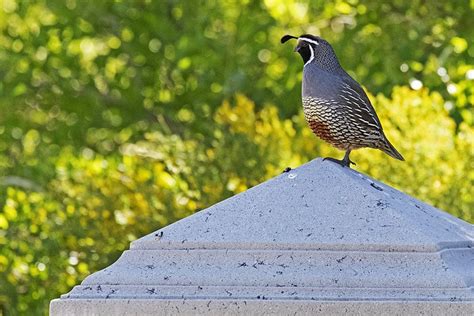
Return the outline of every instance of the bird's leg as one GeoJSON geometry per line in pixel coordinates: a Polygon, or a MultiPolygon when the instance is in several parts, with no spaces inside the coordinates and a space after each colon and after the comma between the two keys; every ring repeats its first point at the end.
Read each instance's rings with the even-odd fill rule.
{"type": "Polygon", "coordinates": [[[355,164],[354,162],[350,160],[349,156],[351,151],[349,148],[348,151],[347,149],[344,157],[342,161],[344,165],[350,168],[350,164],[356,165],[355,164]]]}
{"type": "Polygon", "coordinates": [[[341,160],[329,157],[323,158],[323,162],[325,160],[329,160],[339,164],[342,166],[351,168],[350,167],[350,164],[355,164],[354,162],[350,160],[349,156],[351,151],[350,149],[347,149],[344,158],[341,160]]]}

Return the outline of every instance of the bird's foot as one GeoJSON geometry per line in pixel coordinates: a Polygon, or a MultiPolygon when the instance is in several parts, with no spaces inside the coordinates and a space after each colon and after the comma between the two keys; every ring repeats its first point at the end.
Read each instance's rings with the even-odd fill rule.
{"type": "Polygon", "coordinates": [[[349,168],[350,168],[351,163],[352,165],[356,165],[357,164],[348,158],[347,160],[343,159],[343,161],[347,161],[344,163],[346,163],[349,168]]]}
{"type": "Polygon", "coordinates": [[[324,160],[322,161],[327,161],[325,160],[331,161],[340,165],[344,167],[349,167],[349,166],[343,159],[339,160],[331,157],[326,157],[322,159],[324,160]]]}
{"type": "Polygon", "coordinates": [[[328,160],[338,164],[344,167],[346,167],[350,168],[350,166],[351,164],[356,165],[354,162],[347,158],[347,159],[345,158],[340,160],[330,157],[325,157],[324,159],[323,157],[323,161],[328,160]]]}
{"type": "Polygon", "coordinates": [[[286,167],[283,171],[282,173],[286,173],[292,170],[292,168],[290,167],[286,167]]]}

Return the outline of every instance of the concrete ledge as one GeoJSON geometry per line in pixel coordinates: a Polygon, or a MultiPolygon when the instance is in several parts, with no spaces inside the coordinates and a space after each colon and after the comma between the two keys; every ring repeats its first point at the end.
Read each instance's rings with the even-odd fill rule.
{"type": "Polygon", "coordinates": [[[453,303],[449,302],[434,302],[380,301],[320,301],[256,300],[180,300],[158,300],[136,299],[131,300],[107,299],[98,300],[74,299],[67,302],[58,299],[51,302],[51,315],[161,315],[388,315],[392,316],[397,315],[463,315],[470,316],[474,314],[474,302],[453,303]]]}

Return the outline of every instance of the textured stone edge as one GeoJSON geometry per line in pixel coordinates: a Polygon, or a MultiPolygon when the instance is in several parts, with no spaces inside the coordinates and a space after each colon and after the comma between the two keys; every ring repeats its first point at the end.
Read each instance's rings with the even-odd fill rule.
{"type": "Polygon", "coordinates": [[[129,285],[125,286],[104,284],[93,286],[77,286],[70,293],[62,295],[60,299],[114,299],[127,300],[131,299],[164,300],[237,300],[241,301],[252,300],[270,300],[285,301],[306,300],[335,302],[354,301],[412,301],[419,302],[423,301],[446,302],[474,302],[474,288],[392,288],[386,287],[382,288],[320,287],[302,287],[280,286],[276,287],[240,286],[162,286],[129,285]]]}
{"type": "Polygon", "coordinates": [[[51,302],[50,309],[50,315],[179,315],[194,315],[198,314],[213,315],[313,315],[317,314],[324,315],[344,314],[357,315],[375,314],[380,315],[412,315],[417,314],[440,315],[474,315],[474,302],[443,302],[421,301],[317,301],[297,300],[293,301],[283,300],[155,300],[145,299],[131,300],[109,299],[94,300],[84,299],[56,299],[51,302]]]}
{"type": "Polygon", "coordinates": [[[195,242],[171,242],[167,241],[159,244],[151,240],[147,240],[138,244],[132,245],[129,250],[131,251],[140,250],[224,250],[259,250],[298,251],[296,250],[309,251],[313,250],[320,251],[350,251],[373,252],[400,252],[413,253],[417,252],[426,253],[434,253],[454,249],[474,248],[474,241],[465,240],[445,242],[440,242],[432,246],[428,245],[414,244],[415,245],[406,244],[389,246],[382,244],[372,244],[362,245],[358,244],[316,243],[317,242],[295,244],[285,243],[260,243],[258,242],[246,244],[227,242],[215,242],[211,243],[195,242]]]}

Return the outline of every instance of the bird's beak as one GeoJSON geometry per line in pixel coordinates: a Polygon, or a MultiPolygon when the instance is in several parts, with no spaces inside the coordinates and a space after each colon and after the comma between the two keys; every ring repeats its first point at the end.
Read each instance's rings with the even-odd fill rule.
{"type": "Polygon", "coordinates": [[[294,52],[299,52],[299,51],[301,47],[302,46],[298,45],[294,48],[294,52]]]}

